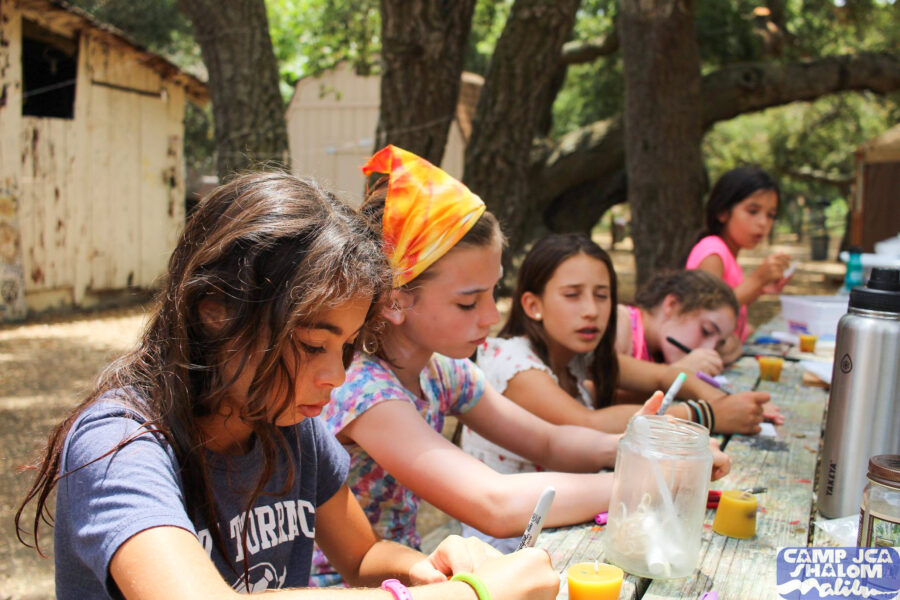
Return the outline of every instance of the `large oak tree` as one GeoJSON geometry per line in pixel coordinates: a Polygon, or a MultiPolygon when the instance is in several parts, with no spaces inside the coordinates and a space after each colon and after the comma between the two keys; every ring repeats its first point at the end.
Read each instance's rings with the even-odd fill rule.
{"type": "Polygon", "coordinates": [[[288,147],[283,101],[279,92],[278,69],[270,37],[264,0],[178,0],[179,8],[190,18],[209,76],[209,85],[214,114],[218,176],[223,180],[236,171],[264,163],[286,164],[288,147]]]}

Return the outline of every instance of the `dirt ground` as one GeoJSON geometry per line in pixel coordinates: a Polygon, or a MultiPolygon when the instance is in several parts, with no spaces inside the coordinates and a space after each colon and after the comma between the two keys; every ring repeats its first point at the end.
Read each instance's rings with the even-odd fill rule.
{"type": "MultiPolygon", "coordinates": [[[[136,305],[103,311],[34,319],[22,325],[0,325],[0,600],[36,600],[54,597],[52,558],[44,560],[16,539],[12,518],[32,476],[17,472],[18,467],[32,460],[50,430],[85,393],[104,364],[130,348],[137,340],[146,318],[145,305],[136,305]]],[[[752,269],[766,252],[785,251],[802,261],[795,276],[784,291],[793,294],[831,294],[838,288],[844,271],[842,264],[834,262],[809,262],[809,247],[786,237],[775,244],[740,257],[745,270],[752,269]]],[[[629,301],[634,292],[634,262],[627,239],[612,252],[620,283],[620,300],[629,301]]],[[[776,315],[780,307],[776,297],[759,300],[750,308],[750,321],[757,325],[776,315]]],[[[447,517],[432,507],[427,506],[420,512],[419,527],[423,534],[443,523],[447,517]]],[[[41,547],[49,554],[52,544],[50,529],[45,527],[41,547]]],[[[597,241],[609,249],[609,238],[601,236],[597,241]]],[[[452,431],[453,423],[449,423],[444,433],[452,431]]]]}

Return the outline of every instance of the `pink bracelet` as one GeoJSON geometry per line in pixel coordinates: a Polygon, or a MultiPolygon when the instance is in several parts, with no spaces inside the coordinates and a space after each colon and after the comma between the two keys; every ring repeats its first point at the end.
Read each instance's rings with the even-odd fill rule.
{"type": "Polygon", "coordinates": [[[396,579],[386,579],[381,584],[381,589],[388,591],[394,596],[395,600],[414,600],[408,588],[396,579]]]}

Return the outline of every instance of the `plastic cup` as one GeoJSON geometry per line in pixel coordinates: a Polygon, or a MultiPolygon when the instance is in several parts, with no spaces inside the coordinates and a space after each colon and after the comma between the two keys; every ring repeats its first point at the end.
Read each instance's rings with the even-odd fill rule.
{"type": "Polygon", "coordinates": [[[570,600],[618,600],[624,576],[623,570],[616,566],[603,563],[586,562],[572,565],[568,568],[568,596],[570,600]]]}
{"type": "Polygon", "coordinates": [[[815,347],[817,339],[817,335],[805,334],[799,334],[800,344],[800,348],[801,352],[806,352],[811,353],[815,351],[815,347]]]}
{"type": "Polygon", "coordinates": [[[762,380],[777,382],[780,378],[780,375],[784,361],[782,357],[764,356],[757,357],[760,370],[760,376],[762,380]]]}

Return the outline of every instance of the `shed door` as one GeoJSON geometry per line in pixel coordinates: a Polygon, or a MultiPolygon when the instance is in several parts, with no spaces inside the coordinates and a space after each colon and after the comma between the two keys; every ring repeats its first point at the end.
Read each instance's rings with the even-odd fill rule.
{"type": "Polygon", "coordinates": [[[862,246],[865,252],[874,252],[874,243],[895,236],[900,232],[900,162],[884,162],[864,164],[864,174],[862,212],[862,246]]]}

